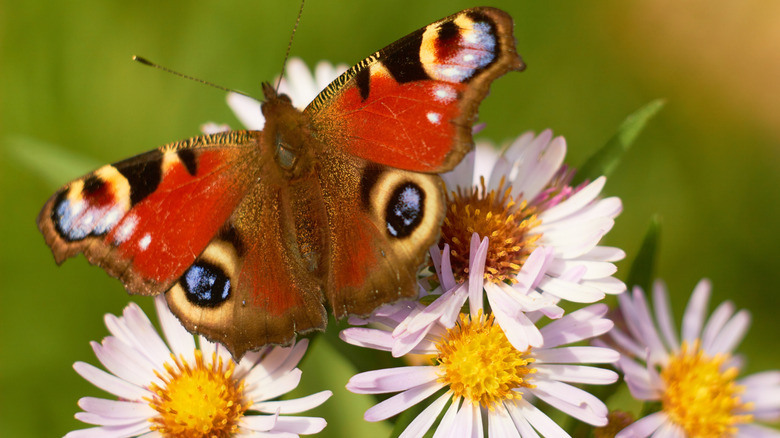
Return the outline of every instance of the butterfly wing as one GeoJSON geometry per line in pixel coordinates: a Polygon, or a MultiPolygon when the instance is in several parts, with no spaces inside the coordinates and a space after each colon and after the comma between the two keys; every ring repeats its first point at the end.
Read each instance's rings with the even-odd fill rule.
{"type": "Polygon", "coordinates": [[[475,8],[462,11],[423,28],[399,40],[357,64],[334,81],[306,108],[316,135],[323,143],[369,161],[401,169],[425,172],[442,172],[453,168],[473,146],[471,131],[476,118],[478,105],[485,96],[492,81],[510,70],[521,70],[525,67],[515,50],[512,19],[505,12],[492,8],[475,8]]]}
{"type": "Polygon", "coordinates": [[[252,169],[259,132],[235,131],[228,133],[197,137],[168,145],[123,161],[103,167],[63,187],[48,200],[38,216],[38,225],[58,264],[82,251],[90,263],[98,265],[123,282],[129,292],[153,296],[167,290],[193,262],[223,225],[250,188],[256,169],[252,169]]]}
{"type": "Polygon", "coordinates": [[[326,152],[326,159],[321,160],[322,170],[319,174],[326,207],[331,241],[324,287],[326,296],[337,319],[349,315],[367,315],[383,304],[417,296],[416,276],[419,266],[423,263],[428,248],[437,241],[440,226],[444,213],[443,185],[438,175],[399,170],[371,162],[338,151],[326,152]]]}
{"type": "Polygon", "coordinates": [[[268,344],[288,344],[294,340],[296,334],[325,328],[327,318],[322,302],[321,281],[325,267],[321,260],[327,249],[325,209],[317,177],[312,173],[280,185],[274,169],[269,169],[251,188],[221,230],[200,255],[166,294],[169,307],[180,319],[188,330],[197,332],[223,344],[239,359],[246,351],[268,344]]]}

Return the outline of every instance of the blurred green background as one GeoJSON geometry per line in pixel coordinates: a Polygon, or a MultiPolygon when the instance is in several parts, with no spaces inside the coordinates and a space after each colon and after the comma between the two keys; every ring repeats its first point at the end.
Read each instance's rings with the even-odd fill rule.
{"type": "MultiPolygon", "coordinates": [[[[605,242],[626,249],[629,258],[620,264],[622,279],[653,214],[660,214],[663,226],[658,274],[670,285],[678,318],[695,283],[703,276],[713,279],[715,302],[730,299],[753,313],[753,326],[740,350],[747,356],[747,372],[778,368],[780,355],[777,348],[780,270],[780,207],[780,3],[772,0],[660,0],[632,1],[611,0],[596,2],[494,1],[515,18],[518,47],[529,69],[497,80],[479,112],[487,127],[480,135],[500,143],[528,130],[551,128],[568,139],[568,164],[579,165],[611,136],[624,117],[654,98],[667,98],[667,106],[649,125],[608,182],[605,193],[622,197],[625,209],[605,242]]],[[[129,301],[120,284],[78,257],[58,269],[34,224],[39,209],[55,188],[84,172],[47,153],[35,158],[50,167],[51,172],[37,172],[18,158],[41,144],[51,144],[94,159],[96,164],[110,163],[166,143],[198,134],[201,122],[214,121],[240,126],[224,102],[224,93],[130,62],[131,55],[140,54],[172,68],[260,96],[260,82],[277,76],[298,8],[297,2],[245,1],[55,1],[0,2],[0,279],[0,428],[3,436],[58,436],[83,425],[72,418],[79,396],[102,394],[70,369],[76,359],[97,363],[88,343],[107,335],[101,315],[120,312],[129,301]]],[[[352,64],[398,38],[441,17],[476,4],[462,1],[431,2],[407,1],[381,2],[308,0],[291,52],[311,65],[321,59],[352,64]]],[[[386,434],[388,427],[356,421],[372,399],[341,392],[319,412],[331,423],[322,436],[341,436],[349,432],[386,434]]],[[[352,371],[325,344],[316,342],[302,381],[309,390],[333,389],[339,392],[352,371]]],[[[150,311],[151,299],[134,299],[150,311]]]]}

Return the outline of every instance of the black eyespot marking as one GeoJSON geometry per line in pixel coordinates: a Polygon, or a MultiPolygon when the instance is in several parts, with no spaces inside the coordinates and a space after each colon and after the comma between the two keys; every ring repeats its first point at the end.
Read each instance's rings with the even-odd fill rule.
{"type": "Polygon", "coordinates": [[[419,226],[423,219],[425,202],[425,192],[417,185],[411,182],[406,182],[397,187],[392,194],[386,207],[386,214],[385,214],[387,229],[389,233],[392,237],[401,238],[407,237],[419,226]]]}
{"type": "Polygon", "coordinates": [[[460,34],[460,30],[458,26],[452,21],[447,21],[441,25],[438,29],[437,36],[438,41],[446,42],[450,42],[452,39],[459,38],[460,34]]]}
{"type": "Polygon", "coordinates": [[[197,169],[197,161],[195,153],[192,149],[180,149],[176,151],[176,152],[179,159],[185,167],[188,172],[191,176],[195,176],[197,169]]]}
{"type": "Polygon", "coordinates": [[[401,84],[414,81],[431,79],[424,68],[420,59],[420,51],[422,44],[425,27],[407,36],[393,44],[393,49],[397,45],[400,49],[394,52],[389,56],[383,52],[384,57],[380,58],[387,69],[396,81],[401,84]]]}
{"type": "Polygon", "coordinates": [[[184,289],[186,298],[193,304],[199,307],[213,308],[217,307],[223,303],[229,298],[231,290],[230,280],[222,269],[210,263],[203,261],[198,261],[189,268],[187,270],[180,280],[180,283],[184,289]]]}
{"type": "Polygon", "coordinates": [[[101,190],[105,186],[105,182],[100,178],[94,175],[91,175],[84,180],[83,189],[83,193],[86,195],[91,195],[101,190]]]}
{"type": "Polygon", "coordinates": [[[114,166],[128,181],[130,188],[131,205],[135,205],[156,190],[162,178],[162,166],[163,152],[156,150],[146,154],[128,159],[114,164],[114,166]]]}

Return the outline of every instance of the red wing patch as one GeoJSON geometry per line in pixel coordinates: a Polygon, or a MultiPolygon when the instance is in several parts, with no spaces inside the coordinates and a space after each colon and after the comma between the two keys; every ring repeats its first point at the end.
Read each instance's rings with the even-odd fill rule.
{"type": "Polygon", "coordinates": [[[310,115],[318,140],[352,155],[395,168],[423,172],[442,172],[452,169],[473,146],[471,131],[480,101],[486,96],[490,83],[496,78],[511,70],[522,70],[524,65],[515,50],[511,18],[504,12],[490,8],[475,8],[458,13],[423,28],[394,43],[359,63],[329,85],[304,111],[310,115]]]}

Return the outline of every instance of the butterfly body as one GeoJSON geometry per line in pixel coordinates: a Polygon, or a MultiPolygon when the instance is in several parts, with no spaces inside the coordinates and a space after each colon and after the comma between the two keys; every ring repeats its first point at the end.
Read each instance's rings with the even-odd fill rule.
{"type": "Polygon", "coordinates": [[[223,343],[235,356],[267,344],[288,344],[297,334],[326,327],[325,300],[336,317],[368,314],[380,305],[416,295],[416,269],[423,263],[428,247],[437,241],[444,210],[443,185],[438,173],[452,169],[472,147],[471,131],[478,105],[492,80],[508,71],[524,67],[515,51],[511,18],[497,9],[475,8],[452,15],[413,33],[364,60],[336,79],[304,111],[293,107],[289,99],[265,83],[262,110],[266,120],[263,131],[235,131],[186,139],[99,169],[61,188],[43,207],[37,222],[58,263],[79,253],[121,280],[130,293],[153,295],[164,293],[171,309],[188,329],[223,343]]]}

